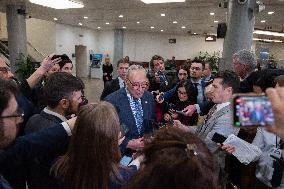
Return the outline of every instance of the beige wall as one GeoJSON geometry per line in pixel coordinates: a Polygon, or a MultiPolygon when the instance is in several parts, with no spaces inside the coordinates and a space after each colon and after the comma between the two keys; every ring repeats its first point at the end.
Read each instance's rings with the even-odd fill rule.
{"type": "Polygon", "coordinates": [[[8,38],[7,33],[7,27],[6,14],[1,12],[0,13],[0,39],[6,39],[8,38]]]}

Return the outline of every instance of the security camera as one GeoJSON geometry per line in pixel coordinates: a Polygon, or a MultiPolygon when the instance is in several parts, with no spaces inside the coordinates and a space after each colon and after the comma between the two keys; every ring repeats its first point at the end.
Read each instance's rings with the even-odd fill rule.
{"type": "Polygon", "coordinates": [[[238,3],[240,4],[244,4],[248,1],[246,0],[238,0],[238,3]]]}

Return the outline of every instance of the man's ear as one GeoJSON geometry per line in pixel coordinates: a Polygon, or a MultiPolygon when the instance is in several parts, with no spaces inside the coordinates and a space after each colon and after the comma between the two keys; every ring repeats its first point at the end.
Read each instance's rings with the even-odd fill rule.
{"type": "Polygon", "coordinates": [[[233,88],[231,87],[227,87],[227,90],[229,94],[233,94],[233,88]]]}
{"type": "Polygon", "coordinates": [[[64,109],[70,108],[69,107],[70,103],[68,99],[62,99],[59,101],[59,105],[64,109]]]}

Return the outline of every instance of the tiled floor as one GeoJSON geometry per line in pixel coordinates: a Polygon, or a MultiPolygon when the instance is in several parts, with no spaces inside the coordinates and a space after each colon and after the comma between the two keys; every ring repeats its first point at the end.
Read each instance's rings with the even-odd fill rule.
{"type": "Polygon", "coordinates": [[[85,85],[85,95],[89,101],[90,102],[96,102],[100,100],[100,97],[103,90],[103,83],[102,79],[95,79],[85,78],[81,78],[83,81],[85,85]]]}

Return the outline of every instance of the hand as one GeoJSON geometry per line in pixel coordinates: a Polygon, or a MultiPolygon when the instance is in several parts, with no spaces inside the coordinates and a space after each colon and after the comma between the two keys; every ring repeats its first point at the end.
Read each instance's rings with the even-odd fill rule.
{"type": "Polygon", "coordinates": [[[68,125],[72,132],[73,128],[74,130],[75,123],[77,119],[77,117],[72,117],[72,118],[66,121],[68,125]]]}
{"type": "Polygon", "coordinates": [[[229,154],[231,154],[235,152],[235,147],[229,144],[224,144],[222,145],[218,143],[218,144],[221,148],[223,150],[229,154]]]}
{"type": "Polygon", "coordinates": [[[41,66],[37,69],[43,73],[41,74],[43,74],[50,70],[55,64],[59,63],[62,59],[61,58],[57,58],[53,60],[52,59],[53,55],[54,56],[54,52],[53,54],[51,54],[45,58],[44,59],[41,64],[41,66]]]}
{"type": "Polygon", "coordinates": [[[271,103],[272,110],[274,114],[274,117],[275,121],[274,126],[266,126],[267,130],[275,134],[281,138],[283,141],[284,139],[284,102],[284,89],[283,87],[279,87],[274,89],[270,88],[266,90],[266,93],[271,103]]]}
{"type": "Polygon", "coordinates": [[[179,128],[184,131],[189,131],[189,128],[181,123],[179,120],[173,120],[173,124],[174,126],[179,128]]]}
{"type": "Polygon", "coordinates": [[[168,122],[172,119],[170,115],[167,113],[165,113],[164,115],[164,119],[167,123],[168,122]]]}
{"type": "Polygon", "coordinates": [[[121,132],[120,131],[119,134],[118,145],[122,144],[123,140],[124,142],[125,136],[122,136],[121,132]]]}
{"type": "Polygon", "coordinates": [[[155,82],[157,83],[161,83],[159,74],[157,73],[155,73],[155,82]]]}
{"type": "Polygon", "coordinates": [[[159,92],[157,96],[156,94],[156,99],[155,99],[157,103],[161,104],[162,103],[164,102],[164,98],[160,98],[163,97],[164,93],[162,91],[160,94],[159,92]]]}
{"type": "Polygon", "coordinates": [[[196,109],[195,105],[191,105],[187,106],[185,109],[184,107],[183,113],[184,111],[184,115],[188,116],[192,116],[193,114],[196,110],[196,109]]]}
{"type": "Polygon", "coordinates": [[[169,112],[171,116],[173,119],[177,119],[178,118],[178,114],[174,111],[176,110],[170,109],[169,112]]]}
{"type": "Polygon", "coordinates": [[[133,150],[141,150],[144,146],[143,137],[141,137],[141,138],[129,140],[127,146],[127,148],[129,148],[133,150]]]}

